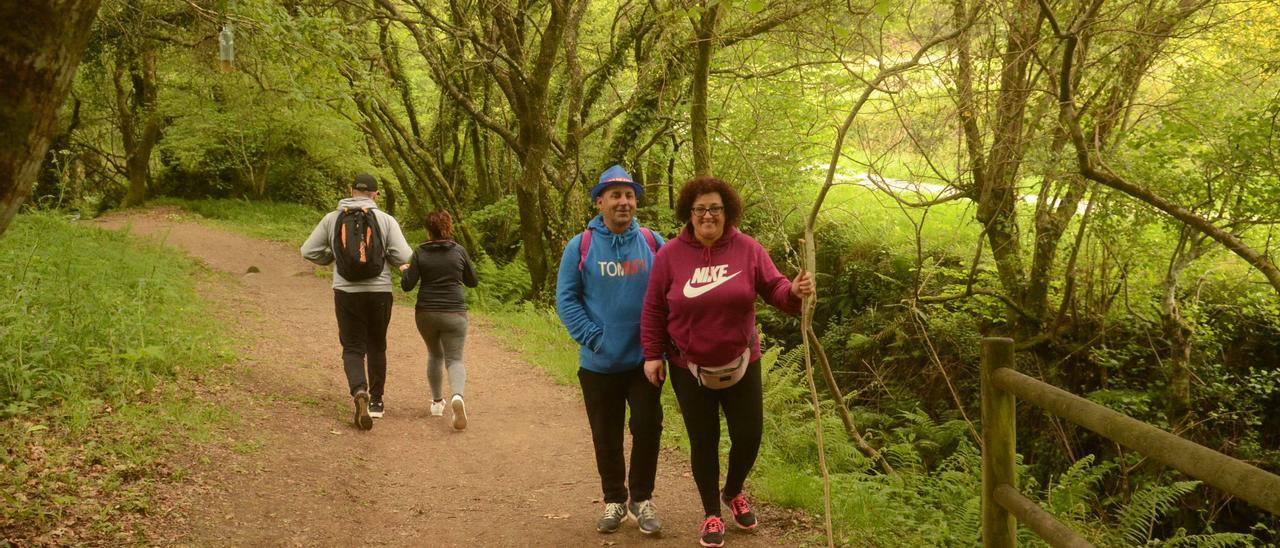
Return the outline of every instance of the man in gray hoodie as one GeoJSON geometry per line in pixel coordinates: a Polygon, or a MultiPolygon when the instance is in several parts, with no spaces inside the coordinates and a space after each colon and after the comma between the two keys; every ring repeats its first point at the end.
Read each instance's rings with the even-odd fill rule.
{"type": "Polygon", "coordinates": [[[358,281],[345,280],[335,267],[333,277],[334,300],[340,339],[343,349],[343,365],[355,406],[355,425],[362,430],[371,430],[374,417],[380,417],[384,414],[383,394],[386,376],[386,335],[393,307],[390,267],[407,263],[413,254],[395,218],[377,209],[377,180],[371,175],[362,173],[356,176],[352,184],[351,197],[340,201],[336,210],[328,213],[315,228],[301,248],[302,257],[321,266],[334,263],[334,233],[340,213],[344,210],[368,209],[376,220],[385,251],[381,274],[358,281]],[[367,377],[365,368],[366,356],[368,369],[367,377]]]}

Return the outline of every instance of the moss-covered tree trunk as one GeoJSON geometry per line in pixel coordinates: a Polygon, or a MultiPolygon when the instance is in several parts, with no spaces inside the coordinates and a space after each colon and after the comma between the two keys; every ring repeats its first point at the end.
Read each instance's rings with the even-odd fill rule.
{"type": "Polygon", "coordinates": [[[716,25],[719,12],[719,3],[705,8],[695,26],[697,45],[692,82],[692,97],[690,114],[694,167],[695,176],[711,176],[711,151],[707,128],[708,122],[708,89],[709,71],[716,25]]]}
{"type": "Polygon", "coordinates": [[[28,197],[56,127],[57,111],[66,96],[87,41],[90,27],[98,11],[100,0],[38,0],[30,2],[12,1],[0,3],[0,35],[0,236],[4,233],[19,207],[28,197]]]}
{"type": "MultiPolygon", "coordinates": [[[[160,118],[156,108],[157,85],[156,70],[156,57],[154,49],[141,52],[137,59],[117,58],[113,78],[116,93],[119,127],[126,156],[126,171],[129,187],[123,206],[127,207],[140,205],[145,201],[148,185],[151,153],[160,136],[160,118]],[[123,63],[133,65],[128,68],[130,82],[127,88],[123,81],[125,70],[123,63]]],[[[251,169],[250,185],[256,189],[256,182],[251,169]]]]}

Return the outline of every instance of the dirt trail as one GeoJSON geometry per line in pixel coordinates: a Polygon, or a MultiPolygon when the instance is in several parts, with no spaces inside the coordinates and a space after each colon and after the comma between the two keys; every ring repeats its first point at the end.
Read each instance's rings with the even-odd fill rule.
{"type": "MultiPolygon", "coordinates": [[[[447,546],[695,546],[701,514],[686,458],[672,451],[662,454],[655,500],[666,528],[661,538],[643,537],[632,523],[613,535],[599,535],[593,528],[601,507],[588,426],[577,387],[556,385],[545,373],[508,352],[485,325],[471,324],[465,349],[470,426],[463,432],[453,432],[444,417],[429,417],[424,346],[414,327],[412,307],[396,306],[390,327],[386,414],[369,433],[352,428],[329,281],[315,275],[315,267],[301,259],[295,246],[253,239],[193,221],[191,215],[171,210],[155,210],[101,220],[102,226],[153,236],[192,255],[213,270],[230,275],[202,286],[205,295],[242,338],[232,387],[215,395],[242,417],[239,426],[205,453],[207,464],[196,464],[189,480],[162,493],[163,514],[150,529],[152,541],[163,544],[259,546],[414,545],[447,546]]],[[[763,526],[753,535],[730,530],[726,546],[794,545],[812,536],[788,512],[761,508],[763,526]]]]}

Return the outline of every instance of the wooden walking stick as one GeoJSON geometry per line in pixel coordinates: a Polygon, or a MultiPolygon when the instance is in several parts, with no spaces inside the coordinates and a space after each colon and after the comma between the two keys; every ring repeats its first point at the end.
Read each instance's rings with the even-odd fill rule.
{"type": "MultiPolygon", "coordinates": [[[[806,378],[814,413],[819,466],[822,474],[824,501],[824,522],[828,548],[834,548],[834,542],[831,512],[830,480],[825,455],[822,418],[819,397],[814,380],[811,353],[811,347],[806,334],[804,347],[804,361],[806,378]]],[[[814,293],[804,298],[802,306],[802,333],[809,334],[812,322],[812,314],[816,301],[816,280],[815,282],[814,293]]],[[[808,226],[803,244],[805,252],[805,270],[812,276],[816,262],[811,230],[808,226]]]]}

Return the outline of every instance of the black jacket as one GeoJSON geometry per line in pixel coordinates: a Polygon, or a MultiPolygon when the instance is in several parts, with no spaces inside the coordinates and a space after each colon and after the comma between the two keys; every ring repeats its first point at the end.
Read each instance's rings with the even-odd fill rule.
{"type": "Polygon", "coordinates": [[[478,282],[474,269],[465,248],[451,240],[434,240],[422,244],[415,249],[407,270],[401,281],[401,288],[408,293],[421,281],[421,288],[418,294],[416,309],[435,311],[467,311],[462,287],[476,287],[478,282]]]}

